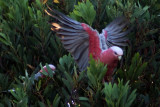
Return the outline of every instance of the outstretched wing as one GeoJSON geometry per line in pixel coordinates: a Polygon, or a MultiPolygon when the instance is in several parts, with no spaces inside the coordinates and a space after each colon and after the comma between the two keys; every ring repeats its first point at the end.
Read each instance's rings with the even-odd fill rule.
{"type": "Polygon", "coordinates": [[[88,33],[84,30],[81,24],[81,23],[78,22],[57,11],[49,8],[49,11],[45,10],[46,13],[55,19],[55,23],[51,23],[52,25],[51,30],[55,31],[60,39],[65,49],[70,52],[76,61],[81,71],[86,69],[88,65],[89,44],[89,37],[88,33]],[[53,15],[51,14],[52,12],[53,14],[53,15]]]}
{"type": "Polygon", "coordinates": [[[126,46],[129,44],[127,43],[128,39],[126,36],[131,30],[132,29],[127,27],[129,27],[129,21],[124,17],[120,17],[116,19],[112,22],[104,29],[103,30],[104,35],[106,39],[106,43],[108,47],[115,46],[124,47],[122,46],[126,46]]]}

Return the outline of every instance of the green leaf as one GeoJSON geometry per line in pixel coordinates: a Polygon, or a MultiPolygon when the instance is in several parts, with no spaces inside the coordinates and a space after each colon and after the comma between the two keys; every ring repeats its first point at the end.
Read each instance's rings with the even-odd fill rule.
{"type": "Polygon", "coordinates": [[[86,97],[79,97],[79,100],[85,101],[89,101],[90,100],[86,97]]]}
{"type": "Polygon", "coordinates": [[[62,79],[63,82],[67,88],[70,93],[72,89],[72,87],[71,83],[67,80],[63,78],[62,79]]]}
{"type": "Polygon", "coordinates": [[[39,101],[38,102],[40,107],[46,107],[44,103],[39,101]]]}
{"type": "Polygon", "coordinates": [[[72,17],[77,18],[76,16],[81,17],[82,17],[84,21],[85,21],[91,26],[94,20],[96,15],[96,11],[94,9],[94,5],[93,7],[92,3],[88,0],[85,2],[79,2],[78,5],[75,5],[75,8],[71,14],[70,12],[70,17],[72,14],[72,17]]]}
{"type": "Polygon", "coordinates": [[[105,99],[108,106],[115,107],[127,107],[131,106],[131,105],[135,99],[136,97],[136,90],[130,91],[131,88],[130,88],[128,84],[129,84],[129,80],[124,86],[123,81],[123,80],[118,79],[118,86],[117,83],[114,83],[113,86],[110,82],[109,84],[105,83],[105,87],[104,87],[103,91],[105,95],[105,99]]]}
{"type": "Polygon", "coordinates": [[[58,107],[60,100],[61,97],[57,94],[56,95],[53,102],[52,106],[57,107],[58,107]]]}
{"type": "Polygon", "coordinates": [[[46,64],[46,67],[50,78],[54,77],[53,76],[53,72],[49,66],[50,65],[46,64]]]}
{"type": "Polygon", "coordinates": [[[9,37],[8,38],[5,34],[1,33],[0,34],[1,38],[0,36],[0,42],[1,42],[8,46],[12,46],[12,44],[9,37]]]}
{"type": "MultiPolygon", "coordinates": [[[[89,64],[90,65],[87,69],[87,76],[89,80],[88,83],[91,88],[95,90],[93,91],[96,91],[101,90],[101,89],[103,85],[102,83],[103,79],[106,74],[107,70],[106,66],[104,66],[104,64],[98,60],[98,61],[93,59],[92,55],[90,55],[90,59],[89,64]]],[[[99,96],[98,92],[97,95],[98,96],[99,96]]]]}
{"type": "Polygon", "coordinates": [[[40,66],[42,70],[42,74],[46,76],[48,76],[48,74],[44,69],[41,63],[40,62],[40,66]]]}
{"type": "Polygon", "coordinates": [[[0,102],[0,107],[4,107],[5,106],[1,103],[0,102]]]}
{"type": "Polygon", "coordinates": [[[67,57],[67,55],[64,55],[61,59],[60,57],[59,61],[60,65],[59,63],[58,67],[62,73],[63,72],[66,71],[70,73],[73,73],[74,68],[73,70],[75,63],[73,57],[71,57],[70,53],[67,57]]]}
{"type": "Polygon", "coordinates": [[[96,79],[90,71],[87,71],[87,75],[91,84],[90,83],[91,87],[96,87],[97,85],[96,79]]]}

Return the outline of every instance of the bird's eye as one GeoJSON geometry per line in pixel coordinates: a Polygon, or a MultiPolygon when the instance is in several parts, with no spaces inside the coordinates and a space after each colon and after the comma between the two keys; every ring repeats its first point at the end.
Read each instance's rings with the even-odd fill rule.
{"type": "Polygon", "coordinates": [[[117,52],[114,52],[115,55],[118,55],[117,52]]]}

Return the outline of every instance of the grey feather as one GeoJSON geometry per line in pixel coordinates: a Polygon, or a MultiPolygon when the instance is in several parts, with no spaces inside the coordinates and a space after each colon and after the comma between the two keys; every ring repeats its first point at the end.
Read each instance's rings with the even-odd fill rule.
{"type": "Polygon", "coordinates": [[[79,60],[79,66],[81,70],[86,70],[88,65],[88,56],[85,56],[85,54],[90,53],[87,51],[89,50],[85,51],[83,55],[81,57],[82,60],[79,60]],[[83,69],[84,68],[86,69],[83,69]]]}
{"type": "Polygon", "coordinates": [[[41,78],[42,74],[42,73],[39,72],[35,74],[34,79],[34,80],[38,80],[40,76],[41,78]]]}
{"type": "Polygon", "coordinates": [[[61,30],[71,32],[77,33],[81,32],[81,31],[74,29],[75,30],[71,29],[62,27],[61,30]]]}
{"type": "Polygon", "coordinates": [[[53,12],[52,13],[56,14],[54,15],[51,14],[52,16],[58,15],[56,16],[60,17],[56,19],[61,19],[65,21],[66,21],[71,24],[75,24],[79,25],[79,22],[74,20],[69,17],[65,15],[60,12],[59,12],[54,9],[51,9],[47,4],[48,9],[52,12],[49,13],[53,12]]]}
{"type": "Polygon", "coordinates": [[[107,26],[104,30],[107,31],[107,36],[106,43],[108,47],[114,46],[118,46],[122,47],[127,46],[128,37],[127,39],[126,35],[131,31],[131,28],[128,29],[129,25],[129,21],[124,17],[120,17],[116,19],[107,26]],[[126,29],[125,31],[123,30],[126,29]]]}
{"type": "MultiPolygon", "coordinates": [[[[71,32],[73,33],[69,32],[59,31],[61,32],[57,32],[57,34],[65,36],[65,35],[68,36],[78,36],[82,35],[82,37],[85,31],[83,32],[77,33],[71,32]]],[[[62,30],[61,28],[60,30],[62,30]]]]}
{"type": "Polygon", "coordinates": [[[88,65],[88,57],[89,53],[88,49],[89,45],[89,37],[88,33],[84,30],[80,23],[74,20],[73,20],[67,16],[55,10],[51,10],[49,7],[50,11],[51,12],[46,11],[49,13],[46,13],[52,17],[57,20],[60,27],[58,28],[56,28],[56,26],[51,24],[52,26],[52,27],[57,34],[59,38],[60,38],[63,45],[66,50],[71,53],[71,54],[74,58],[76,61],[78,65],[80,70],[82,71],[86,69],[88,65]],[[53,15],[51,13],[52,11],[53,15]]]}

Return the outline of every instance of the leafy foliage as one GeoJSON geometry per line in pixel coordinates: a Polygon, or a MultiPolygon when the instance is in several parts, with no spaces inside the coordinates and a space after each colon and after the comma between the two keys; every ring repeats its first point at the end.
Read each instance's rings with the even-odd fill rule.
{"type": "Polygon", "coordinates": [[[79,2],[78,5],[75,5],[75,8],[71,14],[70,12],[70,16],[77,20],[78,19],[81,17],[82,19],[83,17],[83,20],[89,24],[91,26],[94,20],[96,15],[96,11],[95,11],[93,6],[91,2],[88,0],[85,2],[81,2],[83,3],[79,2]]]}
{"type": "Polygon", "coordinates": [[[145,71],[145,70],[147,66],[147,62],[142,63],[142,59],[139,54],[140,53],[136,53],[132,59],[130,63],[128,63],[125,65],[123,66],[125,66],[124,70],[120,69],[116,72],[119,74],[119,77],[124,78],[127,80],[131,80],[131,82],[137,82],[139,77],[141,76],[143,71],[145,71]]]}
{"type": "Polygon", "coordinates": [[[88,67],[87,76],[89,80],[89,86],[93,88],[95,90],[100,90],[102,87],[101,81],[102,81],[106,73],[107,69],[106,67],[102,67],[105,65],[99,61],[97,62],[96,63],[92,57],[91,55],[90,57],[90,67],[88,67]]]}
{"type": "Polygon", "coordinates": [[[0,0],[0,68],[0,106],[9,106],[7,107],[16,106],[39,106],[43,107],[48,106],[82,106],[86,107],[95,106],[148,106],[159,106],[160,92],[160,36],[159,38],[160,30],[159,26],[160,24],[160,0],[149,0],[151,1],[142,0],[138,1],[134,0],[44,0],[42,3],[41,0],[0,0]],[[127,17],[133,27],[133,31],[128,36],[130,40],[129,43],[129,47],[125,49],[123,59],[115,71],[114,78],[111,83],[107,83],[103,82],[103,78],[108,68],[98,61],[94,61],[90,56],[90,65],[86,71],[79,72],[78,68],[71,55],[66,55],[67,53],[64,49],[60,41],[53,32],[51,32],[48,21],[52,20],[43,12],[46,7],[45,4],[60,11],[78,21],[87,23],[101,32],[100,30],[106,27],[106,25],[117,17],[123,15],[127,17]],[[34,74],[40,70],[45,63],[49,73],[43,72],[42,73],[46,78],[39,78],[39,80],[34,80],[34,74]],[[56,67],[54,74],[46,63],[53,63],[56,67]]]}
{"type": "Polygon", "coordinates": [[[137,91],[135,90],[134,89],[131,93],[130,91],[131,89],[128,84],[129,84],[129,80],[124,86],[123,84],[123,80],[119,80],[118,78],[118,86],[115,82],[113,85],[110,83],[106,84],[108,83],[105,83],[104,94],[105,92],[105,99],[107,103],[107,106],[112,107],[130,107],[134,100],[135,100],[136,96],[135,92],[137,91]]]}

